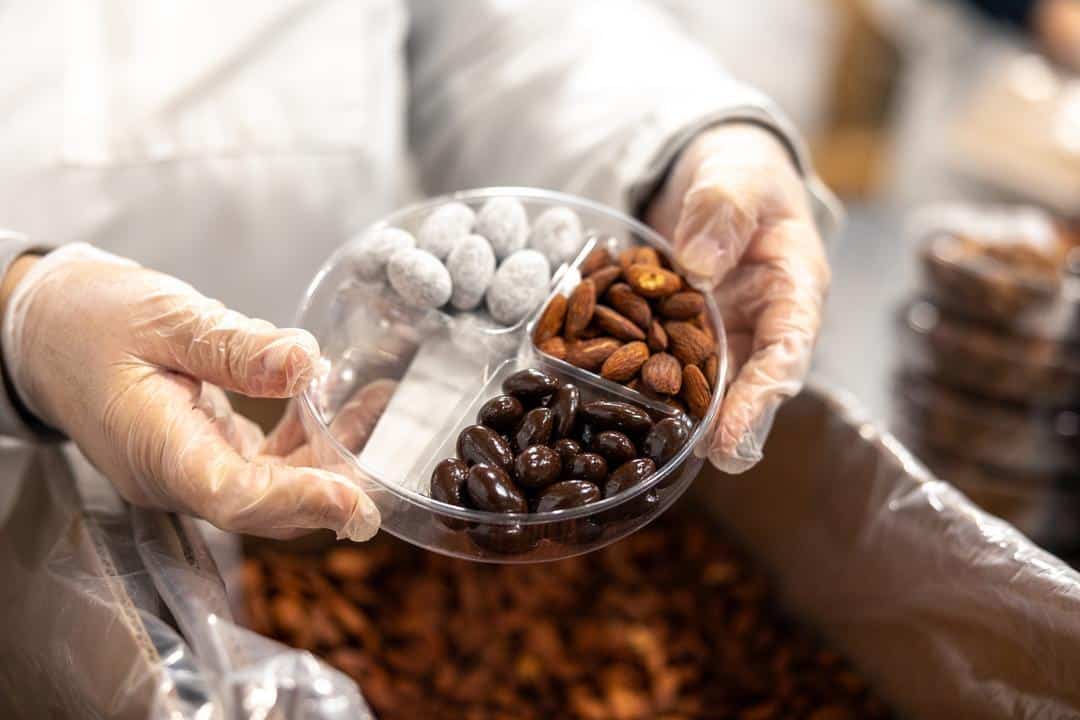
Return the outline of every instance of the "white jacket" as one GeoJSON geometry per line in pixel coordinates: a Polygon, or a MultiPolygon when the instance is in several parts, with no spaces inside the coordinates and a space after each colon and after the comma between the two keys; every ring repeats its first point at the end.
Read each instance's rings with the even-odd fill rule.
{"type": "MultiPolygon", "coordinates": [[[[0,223],[46,246],[84,240],[184,279],[234,309],[278,323],[290,323],[303,290],[324,258],[356,230],[415,195],[488,185],[529,185],[568,190],[635,211],[686,140],[706,125],[739,117],[768,125],[785,138],[817,193],[799,140],[765,97],[731,79],[663,10],[646,1],[404,0],[250,2],[113,0],[43,0],[0,7],[0,43],[6,58],[0,79],[0,223]]],[[[0,408],[0,433],[24,432],[11,413],[0,408]]],[[[26,246],[0,243],[0,270],[26,246]]]]}

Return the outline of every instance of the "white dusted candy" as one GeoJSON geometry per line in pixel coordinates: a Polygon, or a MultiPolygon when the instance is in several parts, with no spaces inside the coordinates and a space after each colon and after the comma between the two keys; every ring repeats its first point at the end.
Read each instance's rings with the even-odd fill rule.
{"type": "Polygon", "coordinates": [[[562,206],[557,206],[544,211],[534,222],[528,243],[532,248],[544,254],[554,268],[574,258],[584,243],[584,238],[581,221],[577,214],[569,208],[562,206]]]}
{"type": "Polygon", "coordinates": [[[461,310],[472,310],[480,304],[495,272],[496,262],[492,248],[486,238],[473,234],[460,239],[447,257],[446,266],[452,281],[453,287],[451,302],[454,308],[461,310]]]}
{"type": "Polygon", "coordinates": [[[486,238],[491,244],[497,258],[503,260],[515,252],[525,247],[529,231],[527,214],[525,208],[517,199],[510,197],[495,197],[485,202],[477,214],[475,228],[476,233],[486,238]]]}
{"type": "Polygon", "coordinates": [[[446,258],[456,242],[470,233],[477,217],[471,208],[460,202],[450,202],[439,207],[429,214],[420,227],[417,234],[417,246],[429,252],[441,260],[446,258]]]}
{"type": "Polygon", "coordinates": [[[520,250],[504,260],[496,272],[486,296],[488,310],[497,321],[506,325],[512,325],[524,317],[546,297],[548,293],[551,269],[547,259],[540,253],[534,250],[520,250]]]}
{"type": "Polygon", "coordinates": [[[387,267],[387,273],[391,285],[407,304],[422,308],[436,308],[445,304],[451,296],[452,284],[449,272],[437,258],[429,252],[416,248],[398,250],[390,257],[387,267]]]}
{"type": "Polygon", "coordinates": [[[382,280],[385,276],[385,271],[388,260],[397,251],[414,247],[416,242],[411,234],[401,229],[388,227],[379,229],[367,235],[360,240],[350,259],[356,275],[362,280],[370,282],[382,280]]]}

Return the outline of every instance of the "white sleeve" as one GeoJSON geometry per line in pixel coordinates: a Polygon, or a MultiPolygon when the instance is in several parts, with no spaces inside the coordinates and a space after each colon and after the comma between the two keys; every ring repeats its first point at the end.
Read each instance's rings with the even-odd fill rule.
{"type": "MultiPolygon", "coordinates": [[[[5,369],[2,373],[2,384],[0,384],[0,437],[4,436],[36,441],[56,441],[63,438],[58,432],[46,426],[26,409],[19,399],[5,369]]],[[[6,275],[12,263],[22,255],[30,253],[44,253],[51,249],[34,242],[20,234],[0,229],[0,280],[6,275]]]]}
{"type": "Polygon", "coordinates": [[[777,107],[762,94],[732,79],[706,50],[689,38],[667,12],[646,1],[508,0],[411,0],[410,65],[410,135],[424,189],[433,193],[484,185],[530,185],[571,191],[636,213],[648,199],[685,143],[703,129],[721,122],[741,120],[760,124],[776,132],[788,146],[807,183],[824,234],[839,217],[835,200],[816,178],[801,140],[777,107]]]}

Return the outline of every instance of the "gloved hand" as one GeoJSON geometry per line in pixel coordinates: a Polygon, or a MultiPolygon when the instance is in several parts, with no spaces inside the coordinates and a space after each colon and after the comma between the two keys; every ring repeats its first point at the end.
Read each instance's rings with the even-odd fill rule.
{"type": "Polygon", "coordinates": [[[708,452],[709,460],[723,472],[743,472],[760,460],[764,443],[782,400],[798,393],[807,374],[830,276],[822,241],[817,232],[802,180],[788,152],[776,136],[764,128],[746,124],[721,125],[702,134],[682,153],[664,187],[650,206],[647,219],[654,228],[672,240],[683,268],[699,286],[713,289],[727,330],[729,364],[726,394],[708,452]]]}
{"type": "MultiPolygon", "coordinates": [[[[301,466],[311,458],[298,441],[287,456],[262,454],[263,434],[248,420],[232,413],[222,388],[251,396],[288,398],[301,392],[316,372],[320,351],[314,338],[304,330],[282,329],[229,310],[180,281],[84,245],[69,245],[48,254],[27,271],[6,302],[3,323],[3,356],[14,387],[29,410],[47,424],[64,432],[129,502],[202,516],[221,528],[284,539],[317,528],[330,528],[346,539],[365,540],[375,533],[380,519],[376,507],[352,480],[331,472],[301,466]]],[[[359,392],[358,401],[369,401],[376,417],[389,395],[385,386],[359,392]]]]}

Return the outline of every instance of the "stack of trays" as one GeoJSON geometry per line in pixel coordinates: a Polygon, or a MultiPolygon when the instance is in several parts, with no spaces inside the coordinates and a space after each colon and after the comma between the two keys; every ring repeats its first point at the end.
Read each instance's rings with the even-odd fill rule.
{"type": "Polygon", "coordinates": [[[893,430],[941,477],[953,483],[989,511],[1006,518],[1039,543],[1061,553],[1080,553],[1080,245],[1069,229],[1037,211],[1025,208],[951,207],[924,212],[913,226],[920,243],[923,282],[919,296],[902,307],[897,318],[900,354],[894,389],[893,430]]]}

